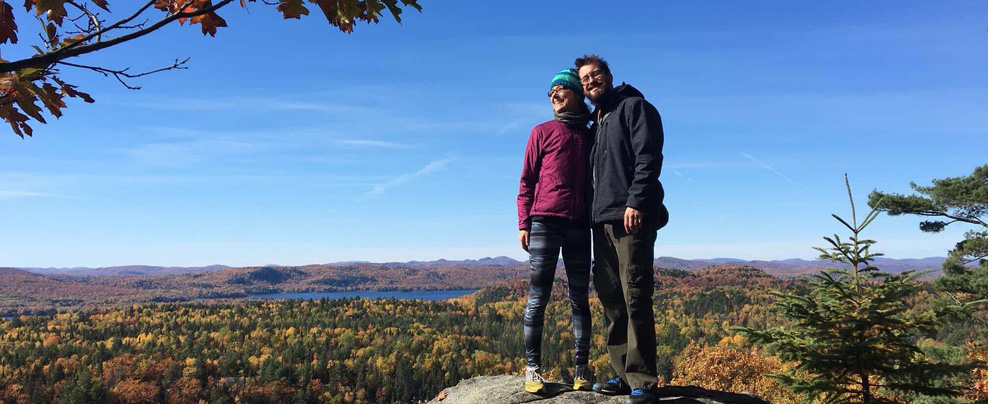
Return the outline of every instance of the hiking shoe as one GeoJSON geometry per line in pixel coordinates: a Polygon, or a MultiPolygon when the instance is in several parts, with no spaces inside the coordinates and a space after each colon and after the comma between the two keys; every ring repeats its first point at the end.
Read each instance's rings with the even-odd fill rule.
{"type": "Polygon", "coordinates": [[[630,394],[628,399],[624,404],[653,404],[658,403],[657,397],[655,395],[652,391],[645,389],[633,389],[630,394]]]}
{"type": "Polygon", "coordinates": [[[628,394],[632,392],[629,386],[619,377],[616,377],[604,382],[597,383],[593,385],[593,390],[604,395],[617,395],[628,394]]]}
{"type": "Polygon", "coordinates": [[[545,380],[542,376],[537,366],[526,366],[526,374],[525,391],[534,394],[541,394],[545,392],[545,380]]]}
{"type": "Polygon", "coordinates": [[[585,365],[576,366],[574,374],[574,380],[573,389],[579,391],[588,391],[592,390],[593,386],[592,380],[594,380],[593,374],[589,366],[585,365]]]}

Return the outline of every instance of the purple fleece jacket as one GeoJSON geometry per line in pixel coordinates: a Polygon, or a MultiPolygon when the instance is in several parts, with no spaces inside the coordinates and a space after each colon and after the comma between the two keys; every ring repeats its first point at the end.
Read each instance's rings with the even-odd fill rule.
{"type": "Polygon", "coordinates": [[[575,220],[588,220],[588,210],[587,202],[589,157],[592,144],[592,140],[588,129],[568,126],[556,120],[552,120],[536,126],[531,132],[526,149],[517,200],[519,229],[524,230],[530,229],[532,216],[552,216],[575,220]]]}

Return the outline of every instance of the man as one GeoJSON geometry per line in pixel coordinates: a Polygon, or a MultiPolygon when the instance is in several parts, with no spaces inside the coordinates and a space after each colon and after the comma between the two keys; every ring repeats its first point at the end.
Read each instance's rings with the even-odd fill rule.
{"type": "Polygon", "coordinates": [[[591,158],[593,193],[591,214],[594,250],[593,282],[605,311],[606,343],[611,365],[618,377],[594,385],[594,390],[607,395],[629,394],[628,404],[641,404],[657,402],[654,393],[657,381],[655,324],[652,298],[654,290],[653,260],[656,232],[668,222],[668,213],[663,203],[664,191],[658,180],[662,162],[663,134],[660,115],[654,106],[645,100],[639,91],[626,83],[613,88],[613,78],[606,61],[596,55],[586,55],[574,61],[586,97],[595,105],[595,122],[591,130],[596,135],[591,158]]]}

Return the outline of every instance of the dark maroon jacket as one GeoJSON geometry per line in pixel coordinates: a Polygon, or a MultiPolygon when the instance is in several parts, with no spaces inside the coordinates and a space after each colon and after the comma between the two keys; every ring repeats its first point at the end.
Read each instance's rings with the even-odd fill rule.
{"type": "Polygon", "coordinates": [[[569,126],[554,120],[537,125],[531,132],[526,149],[517,202],[520,230],[530,229],[532,216],[549,216],[565,218],[572,220],[588,220],[588,208],[587,204],[589,155],[592,147],[592,139],[588,129],[569,126]]]}

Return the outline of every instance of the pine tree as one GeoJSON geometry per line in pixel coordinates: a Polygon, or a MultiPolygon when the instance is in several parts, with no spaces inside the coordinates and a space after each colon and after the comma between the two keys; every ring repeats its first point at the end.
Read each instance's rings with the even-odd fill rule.
{"type": "MultiPolygon", "coordinates": [[[[888,194],[875,190],[869,196],[869,205],[891,216],[907,214],[936,218],[921,222],[919,226],[922,232],[937,233],[954,223],[966,223],[981,229],[968,231],[965,236],[949,253],[943,265],[943,275],[935,281],[936,288],[949,293],[966,308],[983,308],[988,296],[988,164],[976,168],[970,176],[935,179],[932,186],[919,186],[914,183],[909,184],[919,195],[888,194]],[[976,263],[977,267],[969,266],[976,263]]],[[[977,317],[984,325],[988,325],[988,317],[982,315],[977,317]]]]}
{"type": "Polygon", "coordinates": [[[805,402],[842,403],[896,403],[901,395],[958,396],[957,388],[937,382],[946,377],[961,374],[970,368],[935,361],[925,355],[917,346],[918,338],[935,332],[936,318],[929,313],[912,313],[909,302],[918,289],[916,278],[924,274],[910,271],[899,274],[886,273],[873,266],[871,261],[882,254],[869,252],[875,241],[861,238],[861,233],[879,214],[874,208],[858,223],[850,187],[845,176],[852,214],[851,223],[834,214],[833,216],[852,233],[846,241],[837,236],[824,237],[831,247],[815,249],[821,252],[821,259],[828,259],[847,267],[827,270],[807,278],[809,291],[805,294],[774,292],[778,299],[773,307],[792,324],[770,329],[734,328],[754,343],[768,348],[784,361],[796,363],[791,373],[769,375],[806,398],[805,402]]]}

